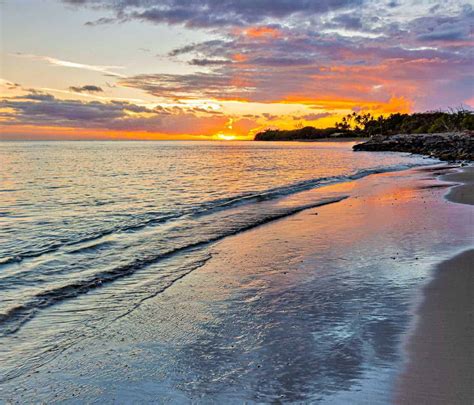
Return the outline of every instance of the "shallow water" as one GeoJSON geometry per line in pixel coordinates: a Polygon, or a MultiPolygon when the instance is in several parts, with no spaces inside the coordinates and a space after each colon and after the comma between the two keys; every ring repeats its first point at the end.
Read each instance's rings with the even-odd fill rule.
{"type": "MultiPolygon", "coordinates": [[[[94,334],[128,314],[144,301],[161,293],[178,280],[205,264],[212,256],[209,244],[264,223],[287,216],[306,208],[340,201],[350,194],[345,191],[324,191],[324,186],[363,177],[367,174],[430,163],[428,159],[387,153],[353,153],[349,143],[303,143],[135,142],[5,142],[0,144],[1,179],[0,195],[0,377],[4,382],[24,375],[86,337],[94,334]],[[315,188],[323,191],[312,193],[315,188]]],[[[333,305],[338,305],[339,298],[335,293],[333,305]]]]}
{"type": "MultiPolygon", "coordinates": [[[[437,263],[472,245],[473,207],[448,202],[441,197],[446,190],[426,172],[412,170],[367,177],[360,180],[307,191],[289,199],[302,202],[340,195],[351,195],[347,199],[308,210],[223,239],[201,250],[206,256],[200,268],[191,272],[160,293],[144,301],[127,315],[105,325],[102,319],[87,333],[60,348],[42,365],[0,385],[5,398],[22,402],[155,403],[267,403],[392,404],[394,384],[405,359],[401,345],[414,319],[414,309],[422,295],[421,288],[428,282],[437,263]]],[[[30,336],[46,325],[64,318],[79,308],[119,299],[119,295],[112,296],[103,288],[53,306],[39,313],[18,332],[17,336],[30,336]]],[[[182,256],[172,256],[155,268],[157,273],[189,265],[182,256]]],[[[148,286],[145,282],[135,288],[127,281],[122,291],[131,297],[148,286]]],[[[78,323],[78,329],[84,331],[85,325],[78,323]]],[[[114,282],[115,288],[126,280],[114,282]]]]}

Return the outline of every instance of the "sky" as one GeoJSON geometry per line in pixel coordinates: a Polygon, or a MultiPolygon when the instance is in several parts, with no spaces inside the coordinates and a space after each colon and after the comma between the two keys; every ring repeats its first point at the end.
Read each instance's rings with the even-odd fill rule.
{"type": "Polygon", "coordinates": [[[374,115],[461,107],[474,108],[473,79],[473,42],[474,1],[376,0],[1,0],[0,73],[0,139],[252,139],[256,133],[267,128],[329,127],[344,115],[353,112],[370,112],[374,115]]]}

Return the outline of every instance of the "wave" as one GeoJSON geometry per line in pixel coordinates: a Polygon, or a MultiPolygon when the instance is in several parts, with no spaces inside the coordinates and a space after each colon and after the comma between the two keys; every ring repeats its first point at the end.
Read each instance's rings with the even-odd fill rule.
{"type": "MultiPolygon", "coordinates": [[[[96,334],[97,326],[89,323],[83,323],[85,328],[81,330],[75,329],[73,333],[67,337],[63,336],[57,337],[52,341],[50,341],[40,349],[31,354],[29,360],[27,355],[23,355],[21,364],[15,364],[14,367],[6,368],[7,371],[0,376],[0,384],[4,383],[17,377],[29,371],[37,369],[53,359],[59,354],[81,339],[87,338],[92,333],[96,334]]],[[[205,265],[213,256],[209,253],[200,258],[196,258],[190,265],[187,262],[185,271],[179,271],[175,278],[167,280],[163,283],[154,291],[148,293],[128,306],[124,306],[121,312],[111,317],[110,322],[114,322],[128,315],[141,306],[144,302],[157,296],[167,290],[167,289],[190,273],[205,265]]]]}
{"type": "MultiPolygon", "coordinates": [[[[381,167],[360,170],[355,173],[345,176],[321,177],[310,179],[284,186],[274,188],[260,192],[248,192],[233,196],[206,201],[193,207],[173,212],[151,213],[142,214],[139,218],[126,223],[118,225],[92,233],[78,236],[78,239],[56,241],[45,247],[35,250],[13,253],[0,259],[0,266],[22,262],[24,260],[38,257],[55,252],[61,249],[97,240],[110,235],[125,232],[132,232],[140,230],[146,227],[162,224],[179,219],[185,216],[198,217],[211,214],[215,212],[240,205],[275,199],[319,187],[342,182],[356,180],[369,175],[384,172],[404,170],[413,167],[425,165],[421,163],[407,164],[381,167]]],[[[130,216],[130,218],[137,218],[137,216],[130,216]]],[[[74,253],[78,250],[65,253],[74,253]]]]}
{"type": "Polygon", "coordinates": [[[66,300],[74,298],[104,286],[121,278],[127,277],[140,270],[159,261],[177,254],[201,248],[226,237],[246,231],[269,222],[289,216],[306,209],[317,207],[338,202],[348,198],[348,196],[340,196],[340,197],[324,199],[313,203],[287,209],[282,212],[271,213],[254,222],[226,230],[220,234],[163,252],[156,254],[150,254],[144,257],[136,259],[130,263],[97,273],[90,277],[48,290],[40,292],[26,302],[9,309],[4,313],[0,315],[0,325],[2,329],[0,336],[6,336],[17,332],[23,325],[34,317],[37,311],[66,300]]]}
{"type": "Polygon", "coordinates": [[[111,246],[112,242],[107,241],[103,241],[80,247],[76,249],[71,250],[67,253],[72,254],[94,253],[95,253],[111,246]]]}

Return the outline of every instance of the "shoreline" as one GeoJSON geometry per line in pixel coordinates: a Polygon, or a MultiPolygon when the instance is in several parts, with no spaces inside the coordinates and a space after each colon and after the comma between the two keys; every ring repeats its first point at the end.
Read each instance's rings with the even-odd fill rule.
{"type": "Polygon", "coordinates": [[[474,194],[473,190],[474,182],[474,166],[468,166],[463,168],[460,172],[448,174],[441,177],[441,180],[451,182],[460,183],[450,188],[450,190],[445,196],[446,199],[452,202],[471,205],[474,205],[474,194]]]}
{"type": "MultiPolygon", "coordinates": [[[[404,347],[407,358],[406,366],[398,378],[395,393],[395,404],[468,404],[474,400],[474,353],[472,345],[474,338],[473,316],[474,312],[474,297],[471,290],[474,279],[474,249],[470,248],[446,260],[437,264],[431,280],[422,290],[422,300],[416,308],[416,321],[411,332],[407,337],[404,347]]],[[[444,197],[448,201],[459,204],[474,205],[474,167],[468,166],[457,172],[441,175],[439,180],[460,183],[452,185],[444,197]]]]}
{"type": "Polygon", "coordinates": [[[470,404],[474,398],[474,353],[472,345],[474,338],[474,327],[472,322],[474,307],[474,303],[471,288],[474,281],[473,267],[474,259],[474,248],[463,252],[437,265],[433,278],[423,289],[423,300],[417,311],[418,318],[413,333],[409,336],[406,348],[408,355],[408,364],[398,380],[395,398],[396,404],[470,404]]]}
{"type": "MultiPolygon", "coordinates": [[[[210,246],[208,261],[157,296],[150,298],[129,314],[86,338],[28,376],[21,376],[6,384],[3,391],[6,398],[26,402],[30,399],[49,401],[74,400],[111,402],[121,394],[125,400],[146,402],[158,397],[188,401],[198,398],[221,403],[288,401],[331,401],[335,398],[341,403],[386,403],[399,370],[399,340],[406,332],[410,298],[430,274],[433,265],[449,255],[466,241],[466,206],[443,202],[444,190],[434,176],[450,169],[446,165],[437,165],[371,175],[355,181],[336,184],[306,192],[310,199],[320,196],[350,194],[348,198],[337,203],[309,209],[226,238],[210,246]],[[425,226],[427,231],[417,232],[425,226]]],[[[33,328],[43,318],[59,316],[70,303],[47,309],[26,328],[33,328]]]]}

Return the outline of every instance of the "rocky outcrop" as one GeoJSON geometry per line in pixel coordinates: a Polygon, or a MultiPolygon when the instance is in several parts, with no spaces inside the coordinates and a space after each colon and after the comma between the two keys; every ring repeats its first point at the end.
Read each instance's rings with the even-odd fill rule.
{"type": "Polygon", "coordinates": [[[474,161],[474,132],[453,133],[419,134],[403,134],[387,136],[378,135],[373,137],[368,141],[364,143],[358,144],[352,148],[356,151],[390,151],[414,153],[425,155],[448,161],[454,161],[465,160],[474,161]]]}

